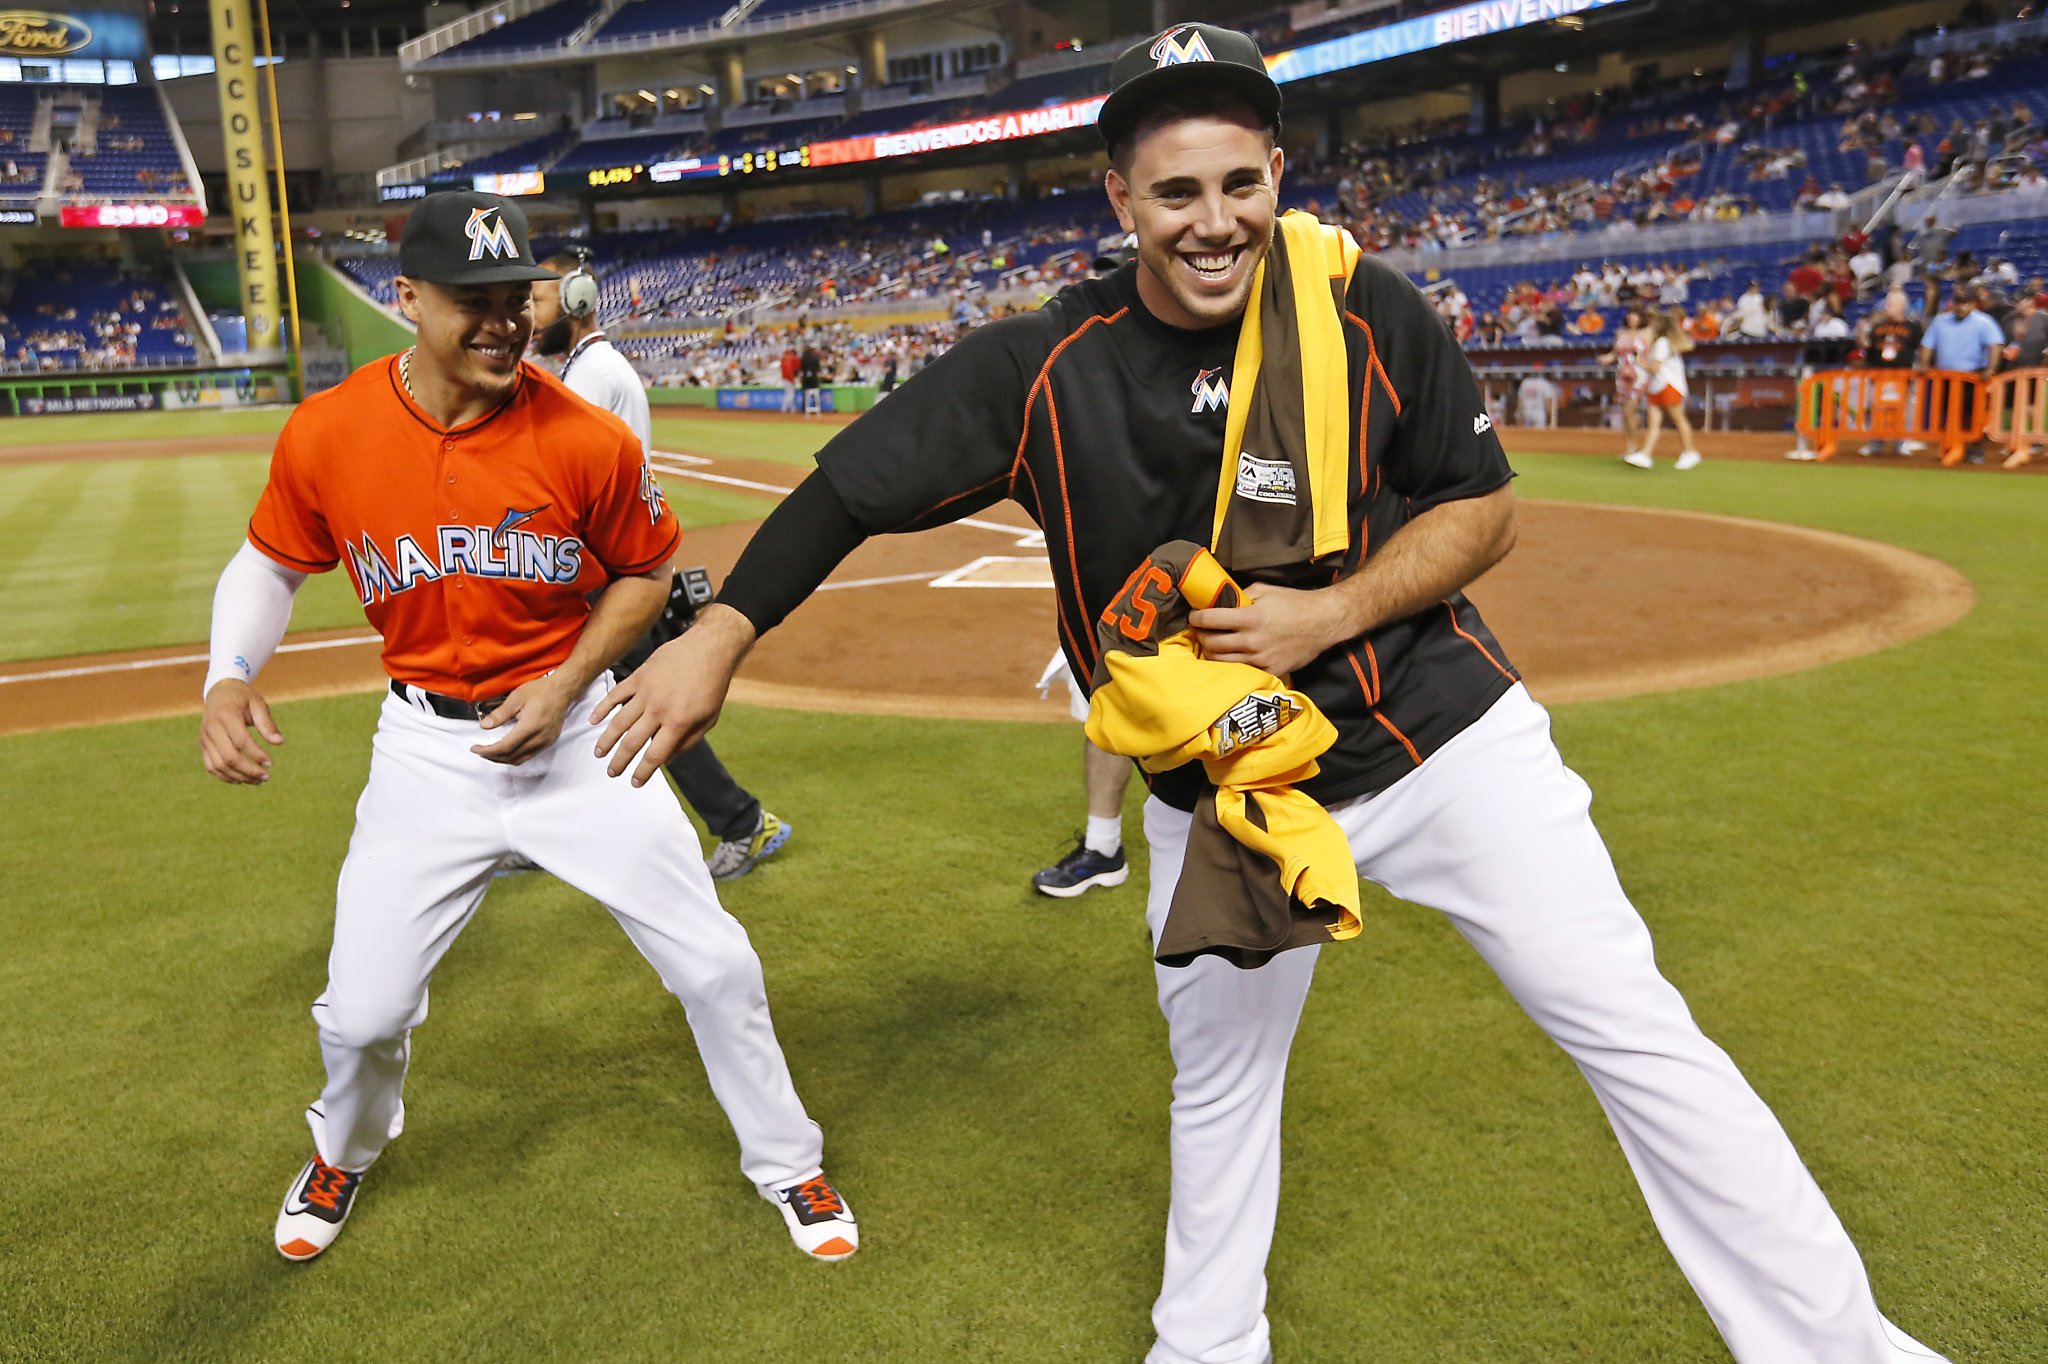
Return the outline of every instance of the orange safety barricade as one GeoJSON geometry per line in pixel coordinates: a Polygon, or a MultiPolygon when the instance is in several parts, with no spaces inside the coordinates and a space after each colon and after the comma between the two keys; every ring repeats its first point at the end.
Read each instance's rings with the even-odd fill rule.
{"type": "Polygon", "coordinates": [[[1944,466],[1961,462],[1970,444],[1983,437],[1986,426],[1986,406],[1983,379],[1976,373],[1944,370],[1858,369],[1816,372],[1801,383],[1796,428],[1814,442],[1818,459],[1831,459],[1840,441],[1917,441],[1936,446],[1944,466]]]}
{"type": "Polygon", "coordinates": [[[2031,368],[1998,373],[1988,387],[1986,437],[2017,451],[2048,445],[2048,368],[2031,368]]]}

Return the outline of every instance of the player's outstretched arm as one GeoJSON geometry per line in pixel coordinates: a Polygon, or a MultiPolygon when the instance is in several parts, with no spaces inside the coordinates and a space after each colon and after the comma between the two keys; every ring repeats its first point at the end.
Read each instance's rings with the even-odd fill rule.
{"type": "Polygon", "coordinates": [[[697,742],[715,723],[735,672],[751,646],[807,598],[866,536],[821,468],[807,476],[759,527],[729,574],[718,599],[700,613],[683,636],[657,650],[602,701],[591,720],[607,724],[597,744],[597,756],[610,756],[609,775],[618,777],[640,756],[631,780],[642,786],[677,752],[697,742]]]}
{"type": "Polygon", "coordinates": [[[261,784],[270,778],[271,754],[251,736],[252,730],[273,746],[285,741],[254,681],[283,639],[295,594],[307,575],[286,569],[245,542],[224,570],[216,590],[199,744],[206,772],[228,784],[261,784]]]}
{"type": "Polygon", "coordinates": [[[621,776],[637,755],[641,758],[631,777],[633,786],[643,786],[676,753],[696,743],[715,725],[736,670],[757,637],[748,616],[716,601],[701,611],[686,634],[657,650],[604,698],[593,714],[592,724],[606,723],[596,745],[597,757],[610,756],[609,775],[621,776]]]}

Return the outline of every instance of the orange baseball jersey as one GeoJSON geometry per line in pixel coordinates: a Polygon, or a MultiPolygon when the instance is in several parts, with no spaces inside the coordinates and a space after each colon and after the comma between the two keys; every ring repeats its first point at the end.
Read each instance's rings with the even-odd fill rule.
{"type": "Polygon", "coordinates": [[[586,403],[545,372],[525,363],[513,398],[489,414],[460,428],[445,431],[421,410],[401,385],[396,356],[365,365],[339,386],[301,403],[277,440],[268,481],[248,528],[251,543],[287,568],[313,574],[345,564],[370,623],[382,635],[384,668],[395,679],[469,701],[492,697],[545,674],[566,660],[590,611],[583,594],[609,580],[658,568],[674,555],[681,532],[635,436],[617,418],[586,403]]]}

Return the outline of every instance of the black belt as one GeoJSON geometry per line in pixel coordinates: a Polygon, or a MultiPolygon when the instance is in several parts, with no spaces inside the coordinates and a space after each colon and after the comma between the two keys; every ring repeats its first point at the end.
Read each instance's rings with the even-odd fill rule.
{"type": "Polygon", "coordinates": [[[472,702],[432,692],[420,687],[393,679],[390,683],[391,692],[402,701],[428,710],[440,717],[453,720],[480,720],[495,711],[507,698],[503,695],[472,702]]]}

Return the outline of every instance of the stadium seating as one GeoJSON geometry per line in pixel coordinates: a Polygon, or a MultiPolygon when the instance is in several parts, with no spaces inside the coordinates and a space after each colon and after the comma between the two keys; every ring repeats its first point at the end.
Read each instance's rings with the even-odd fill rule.
{"type": "Polygon", "coordinates": [[[95,198],[192,200],[193,196],[162,102],[154,88],[137,86],[105,86],[67,92],[98,101],[99,113],[91,148],[81,145],[71,156],[70,166],[79,179],[69,192],[95,198]]]}
{"type": "Polygon", "coordinates": [[[35,372],[62,369],[118,369],[195,364],[198,358],[188,321],[168,282],[108,266],[58,259],[25,261],[0,314],[0,341],[8,372],[35,372]]]}
{"type": "Polygon", "coordinates": [[[577,142],[580,134],[573,129],[555,133],[488,154],[462,164],[461,169],[472,174],[501,174],[526,171],[545,171],[553,168],[562,153],[577,142]]]}
{"type": "Polygon", "coordinates": [[[0,204],[18,206],[32,201],[40,194],[47,171],[47,154],[28,152],[27,146],[35,120],[38,93],[35,87],[8,84],[0,86],[0,204]]]}
{"type": "Polygon", "coordinates": [[[599,8],[598,0],[558,0],[553,4],[514,19],[460,45],[460,51],[466,55],[495,51],[551,47],[561,44],[595,16],[599,8]]]}
{"type": "Polygon", "coordinates": [[[733,0],[628,0],[593,34],[592,41],[598,42],[643,36],[712,25],[733,6],[733,0]]]}

